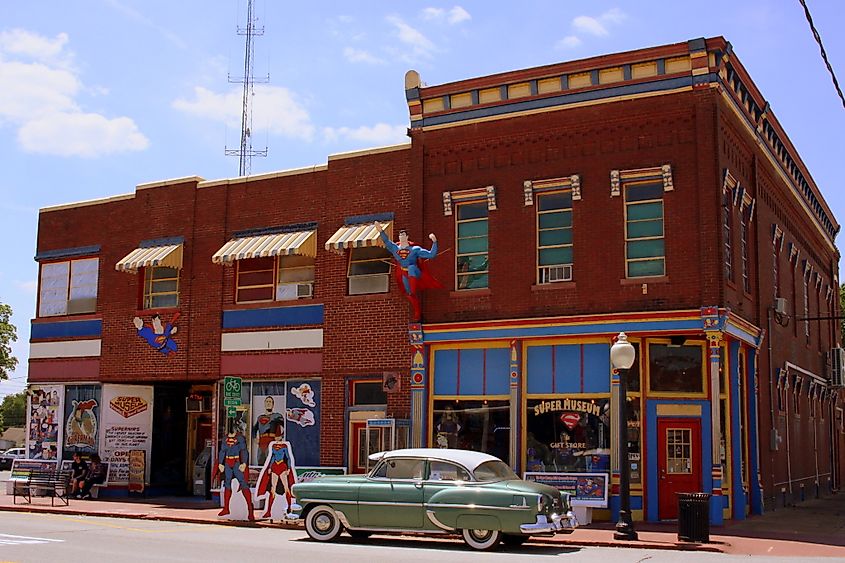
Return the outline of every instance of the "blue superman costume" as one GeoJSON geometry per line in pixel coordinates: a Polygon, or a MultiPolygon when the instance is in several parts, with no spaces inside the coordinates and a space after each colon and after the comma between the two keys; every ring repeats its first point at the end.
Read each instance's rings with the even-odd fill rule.
{"type": "Polygon", "coordinates": [[[287,504],[287,511],[290,512],[293,503],[292,498],[291,488],[295,483],[295,478],[293,464],[288,446],[285,442],[276,441],[271,443],[269,455],[269,467],[264,471],[258,484],[256,494],[260,498],[265,492],[269,494],[264,518],[271,518],[272,508],[275,498],[278,492],[278,486],[281,481],[287,504]]]}
{"type": "Polygon", "coordinates": [[[413,308],[413,321],[420,321],[421,314],[419,292],[426,289],[443,287],[428,271],[425,261],[437,257],[438,247],[437,241],[433,238],[431,250],[427,250],[408,241],[405,231],[400,231],[400,243],[398,244],[390,240],[384,231],[380,230],[380,237],[386,248],[393,256],[398,266],[394,271],[398,283],[403,289],[413,308]]]}
{"type": "Polygon", "coordinates": [[[229,505],[232,493],[232,480],[236,479],[240,485],[240,490],[244,496],[248,510],[248,520],[254,520],[252,500],[248,479],[249,455],[243,434],[230,432],[223,440],[218,455],[218,468],[223,465],[223,479],[224,505],[218,516],[224,516],[230,514],[229,505]]]}

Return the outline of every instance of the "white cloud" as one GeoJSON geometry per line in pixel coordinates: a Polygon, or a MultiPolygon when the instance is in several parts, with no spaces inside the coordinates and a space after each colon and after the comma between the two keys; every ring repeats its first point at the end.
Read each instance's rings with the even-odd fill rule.
{"type": "Polygon", "coordinates": [[[110,118],[96,113],[85,112],[78,99],[81,93],[98,96],[108,94],[108,89],[101,86],[86,89],[72,63],[74,55],[66,49],[69,39],[65,32],[50,38],[22,29],[0,32],[0,126],[16,126],[19,145],[27,152],[67,156],[93,157],[120,152],[143,150],[149,146],[149,142],[129,117],[110,118]]]}
{"type": "Polygon", "coordinates": [[[350,62],[354,63],[379,64],[384,64],[385,61],[373,55],[367,51],[350,47],[346,47],[343,52],[344,57],[350,62]]]}
{"type": "Polygon", "coordinates": [[[326,127],[322,130],[325,139],[330,142],[337,142],[342,140],[351,141],[361,141],[369,143],[373,145],[385,145],[402,143],[407,141],[407,125],[391,125],[384,123],[379,123],[371,127],[363,126],[357,128],[339,127],[341,128],[326,127]]]}
{"type": "MultiPolygon", "coordinates": [[[[307,110],[297,102],[293,93],[286,88],[273,86],[256,85],[253,100],[253,131],[266,130],[271,133],[311,141],[314,133],[314,128],[307,110]]],[[[242,89],[234,88],[224,93],[218,93],[199,86],[194,88],[194,99],[176,99],[171,104],[173,108],[194,116],[223,123],[228,127],[240,130],[242,109],[242,89]]]]}
{"type": "Polygon", "coordinates": [[[89,158],[115,153],[144,150],[149,146],[149,141],[138,129],[133,120],[127,117],[121,117],[110,119],[95,113],[75,112],[48,114],[26,122],[18,130],[18,141],[26,152],[67,156],[77,156],[89,158]]]}
{"type": "Polygon", "coordinates": [[[626,15],[619,8],[613,8],[596,17],[581,15],[575,17],[572,21],[572,26],[576,31],[584,34],[588,34],[600,37],[607,36],[609,32],[608,26],[620,23],[626,19],[626,15]]]}
{"type": "Polygon", "coordinates": [[[559,49],[572,48],[576,47],[582,44],[581,39],[574,35],[570,35],[565,37],[557,42],[555,46],[559,49]]]}
{"type": "Polygon", "coordinates": [[[400,41],[412,49],[412,57],[430,57],[435,48],[434,43],[418,30],[408,24],[398,16],[392,15],[386,18],[396,29],[396,34],[400,41]]]}
{"type": "Polygon", "coordinates": [[[422,12],[422,18],[429,21],[444,21],[451,25],[454,25],[471,19],[471,15],[462,6],[455,6],[448,11],[442,8],[430,7],[425,8],[422,12]]]}

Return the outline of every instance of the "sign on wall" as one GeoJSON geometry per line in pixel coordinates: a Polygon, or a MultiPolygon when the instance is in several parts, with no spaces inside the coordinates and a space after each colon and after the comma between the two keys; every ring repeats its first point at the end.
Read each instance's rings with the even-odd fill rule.
{"type": "MultiPolygon", "coordinates": [[[[146,459],[150,459],[151,449],[153,401],[153,386],[115,385],[103,385],[102,396],[104,407],[101,414],[103,424],[101,455],[103,461],[109,463],[109,484],[128,484],[130,473],[130,450],[144,450],[146,459]]],[[[149,482],[149,468],[147,465],[144,477],[149,482]]]]}
{"type": "Polygon", "coordinates": [[[71,459],[72,455],[77,452],[85,456],[89,456],[99,451],[99,431],[101,392],[99,385],[69,385],[65,387],[64,412],[64,436],[63,459],[71,459]]]}
{"type": "Polygon", "coordinates": [[[550,472],[525,472],[524,480],[546,484],[552,486],[569,495],[573,505],[597,508],[606,508],[608,505],[609,473],[572,473],[550,472]]]}
{"type": "Polygon", "coordinates": [[[61,456],[60,447],[61,417],[64,388],[59,385],[47,385],[43,386],[31,386],[27,403],[27,429],[26,450],[28,459],[56,460],[61,456]]]}

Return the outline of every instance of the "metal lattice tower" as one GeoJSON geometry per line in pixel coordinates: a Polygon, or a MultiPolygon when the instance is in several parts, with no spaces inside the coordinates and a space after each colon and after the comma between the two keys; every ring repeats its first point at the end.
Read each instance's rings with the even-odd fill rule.
{"type": "Polygon", "coordinates": [[[262,150],[254,149],[252,145],[252,103],[254,95],[254,83],[269,83],[269,75],[256,81],[254,77],[254,38],[264,34],[264,27],[257,27],[258,19],[254,12],[254,0],[247,0],[247,14],[246,27],[237,27],[237,34],[245,37],[245,47],[243,73],[243,77],[232,77],[230,73],[227,80],[231,83],[243,83],[243,89],[241,128],[240,145],[238,149],[225,149],[226,155],[239,157],[239,176],[249,175],[251,170],[251,157],[256,156],[267,157],[268,151],[267,146],[262,150]]]}

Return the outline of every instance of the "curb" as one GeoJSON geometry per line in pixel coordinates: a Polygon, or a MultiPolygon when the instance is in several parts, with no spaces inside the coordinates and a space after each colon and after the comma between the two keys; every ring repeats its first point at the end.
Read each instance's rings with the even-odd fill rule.
{"type": "MultiPolygon", "coordinates": [[[[247,528],[267,528],[304,529],[303,525],[293,523],[262,521],[255,521],[213,520],[198,518],[137,513],[109,512],[93,512],[75,509],[47,506],[20,505],[8,506],[0,506],[0,512],[12,512],[36,514],[41,513],[64,515],[143,520],[238,527],[247,528]]],[[[722,553],[722,549],[712,544],[686,543],[677,543],[635,542],[626,543],[597,540],[558,539],[554,537],[534,536],[527,542],[537,544],[564,546],[629,548],[687,551],[696,551],[722,553]]]]}

